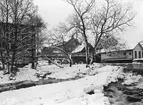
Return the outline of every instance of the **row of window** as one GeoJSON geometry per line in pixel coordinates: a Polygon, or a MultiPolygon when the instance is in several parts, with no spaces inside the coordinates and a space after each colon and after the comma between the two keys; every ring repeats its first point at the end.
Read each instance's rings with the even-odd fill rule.
{"type": "Polygon", "coordinates": [[[135,51],[135,58],[143,58],[143,51],[135,51]],[[138,57],[137,55],[138,52],[138,57]]]}
{"type": "MultiPolygon", "coordinates": [[[[124,51],[123,55],[127,55],[126,51],[125,53],[124,51]]],[[[132,53],[130,52],[127,54],[132,55],[132,53]]]]}

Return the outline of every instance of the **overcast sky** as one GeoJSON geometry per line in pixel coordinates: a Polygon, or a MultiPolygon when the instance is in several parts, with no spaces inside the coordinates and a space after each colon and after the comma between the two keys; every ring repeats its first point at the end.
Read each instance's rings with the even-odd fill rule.
{"type": "MultiPolygon", "coordinates": [[[[54,26],[55,26],[59,23],[65,21],[68,16],[73,10],[71,6],[65,2],[63,1],[65,0],[34,0],[34,2],[37,6],[38,4],[39,12],[39,13],[48,24],[53,27],[54,26]]],[[[121,35],[125,41],[127,41],[128,44],[132,46],[132,45],[136,44],[140,41],[143,40],[143,0],[122,0],[124,1],[128,3],[128,2],[132,4],[134,8],[133,9],[137,14],[134,20],[135,25],[134,28],[130,29],[122,35],[121,35]]]]}

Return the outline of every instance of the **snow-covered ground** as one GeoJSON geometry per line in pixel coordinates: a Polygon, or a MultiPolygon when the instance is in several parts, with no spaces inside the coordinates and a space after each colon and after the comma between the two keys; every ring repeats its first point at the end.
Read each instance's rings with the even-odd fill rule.
{"type": "Polygon", "coordinates": [[[28,68],[30,67],[25,67],[23,68],[19,68],[19,71],[17,72],[16,79],[14,80],[9,80],[9,78],[10,74],[4,75],[2,74],[5,72],[1,71],[0,72],[0,84],[11,83],[19,81],[30,80],[37,80],[36,75],[35,77],[36,70],[32,69],[28,68]]]}
{"type": "Polygon", "coordinates": [[[122,77],[122,69],[121,67],[111,66],[103,66],[103,67],[99,64],[95,64],[91,67],[86,69],[86,65],[82,64],[78,65],[75,65],[72,67],[59,68],[55,66],[47,66],[47,64],[41,63],[39,67],[38,67],[36,71],[29,69],[29,66],[23,68],[20,70],[23,70],[22,75],[20,71],[16,80],[17,82],[18,80],[31,79],[36,80],[35,74],[38,70],[38,72],[42,73],[47,72],[52,72],[52,74],[46,77],[49,77],[61,79],[65,79],[74,77],[78,75],[80,75],[84,77],[81,79],[59,83],[43,85],[28,88],[16,90],[9,91],[0,93],[0,101],[1,105],[110,105],[107,97],[104,96],[103,91],[103,86],[108,84],[113,81],[116,81],[118,77],[122,77]],[[27,73],[29,73],[29,78],[27,74],[27,73]]]}
{"type": "MultiPolygon", "coordinates": [[[[14,80],[9,80],[9,76],[11,75],[3,75],[3,71],[0,71],[0,84],[11,83],[19,81],[23,81],[28,80],[36,81],[40,78],[37,78],[36,74],[41,74],[41,75],[49,72],[50,73],[52,74],[46,77],[48,78],[49,76],[50,78],[63,79],[73,78],[78,75],[78,76],[82,76],[83,74],[87,74],[91,75],[95,73],[96,73],[95,67],[96,68],[98,68],[102,66],[99,64],[95,64],[90,68],[95,68],[94,69],[93,71],[89,71],[89,69],[88,67],[87,69],[85,64],[83,64],[73,65],[71,68],[68,66],[66,64],[64,68],[60,68],[55,65],[48,65],[48,62],[46,61],[40,61],[38,66],[36,70],[35,69],[31,69],[31,64],[28,65],[22,68],[19,68],[19,71],[17,72],[16,79],[14,80]]],[[[91,70],[93,69],[90,69],[91,70]]]]}

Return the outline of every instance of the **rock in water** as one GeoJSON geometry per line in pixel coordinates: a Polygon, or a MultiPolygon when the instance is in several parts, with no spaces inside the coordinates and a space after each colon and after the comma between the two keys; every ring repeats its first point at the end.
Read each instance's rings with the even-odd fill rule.
{"type": "Polygon", "coordinates": [[[132,96],[127,96],[126,100],[129,102],[141,102],[142,100],[142,99],[132,96]]]}

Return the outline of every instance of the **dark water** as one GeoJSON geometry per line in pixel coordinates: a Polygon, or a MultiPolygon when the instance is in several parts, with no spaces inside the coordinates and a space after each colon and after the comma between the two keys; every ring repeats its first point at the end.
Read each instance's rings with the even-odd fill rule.
{"type": "Polygon", "coordinates": [[[81,78],[83,77],[75,76],[77,77],[66,79],[56,79],[54,78],[42,79],[38,81],[30,81],[30,80],[18,82],[13,83],[9,83],[0,85],[0,93],[6,91],[14,90],[19,89],[26,88],[39,85],[43,85],[57,83],[67,81],[76,80],[81,78]]]}
{"type": "Polygon", "coordinates": [[[143,64],[129,64],[128,63],[127,68],[134,69],[142,69],[143,71],[143,64]]]}
{"type": "Polygon", "coordinates": [[[142,75],[143,77],[143,64],[128,64],[128,65],[124,67],[123,71],[126,72],[131,72],[142,75]]]}
{"type": "Polygon", "coordinates": [[[104,95],[107,96],[111,105],[143,105],[143,89],[134,88],[136,87],[134,86],[138,84],[133,84],[126,86],[128,85],[122,85],[123,80],[118,80],[117,82],[113,82],[109,84],[110,85],[104,87],[104,95]]]}
{"type": "Polygon", "coordinates": [[[128,63],[102,63],[105,65],[117,66],[121,66],[124,67],[124,72],[134,72],[138,74],[143,75],[143,63],[138,64],[128,63]]]}

